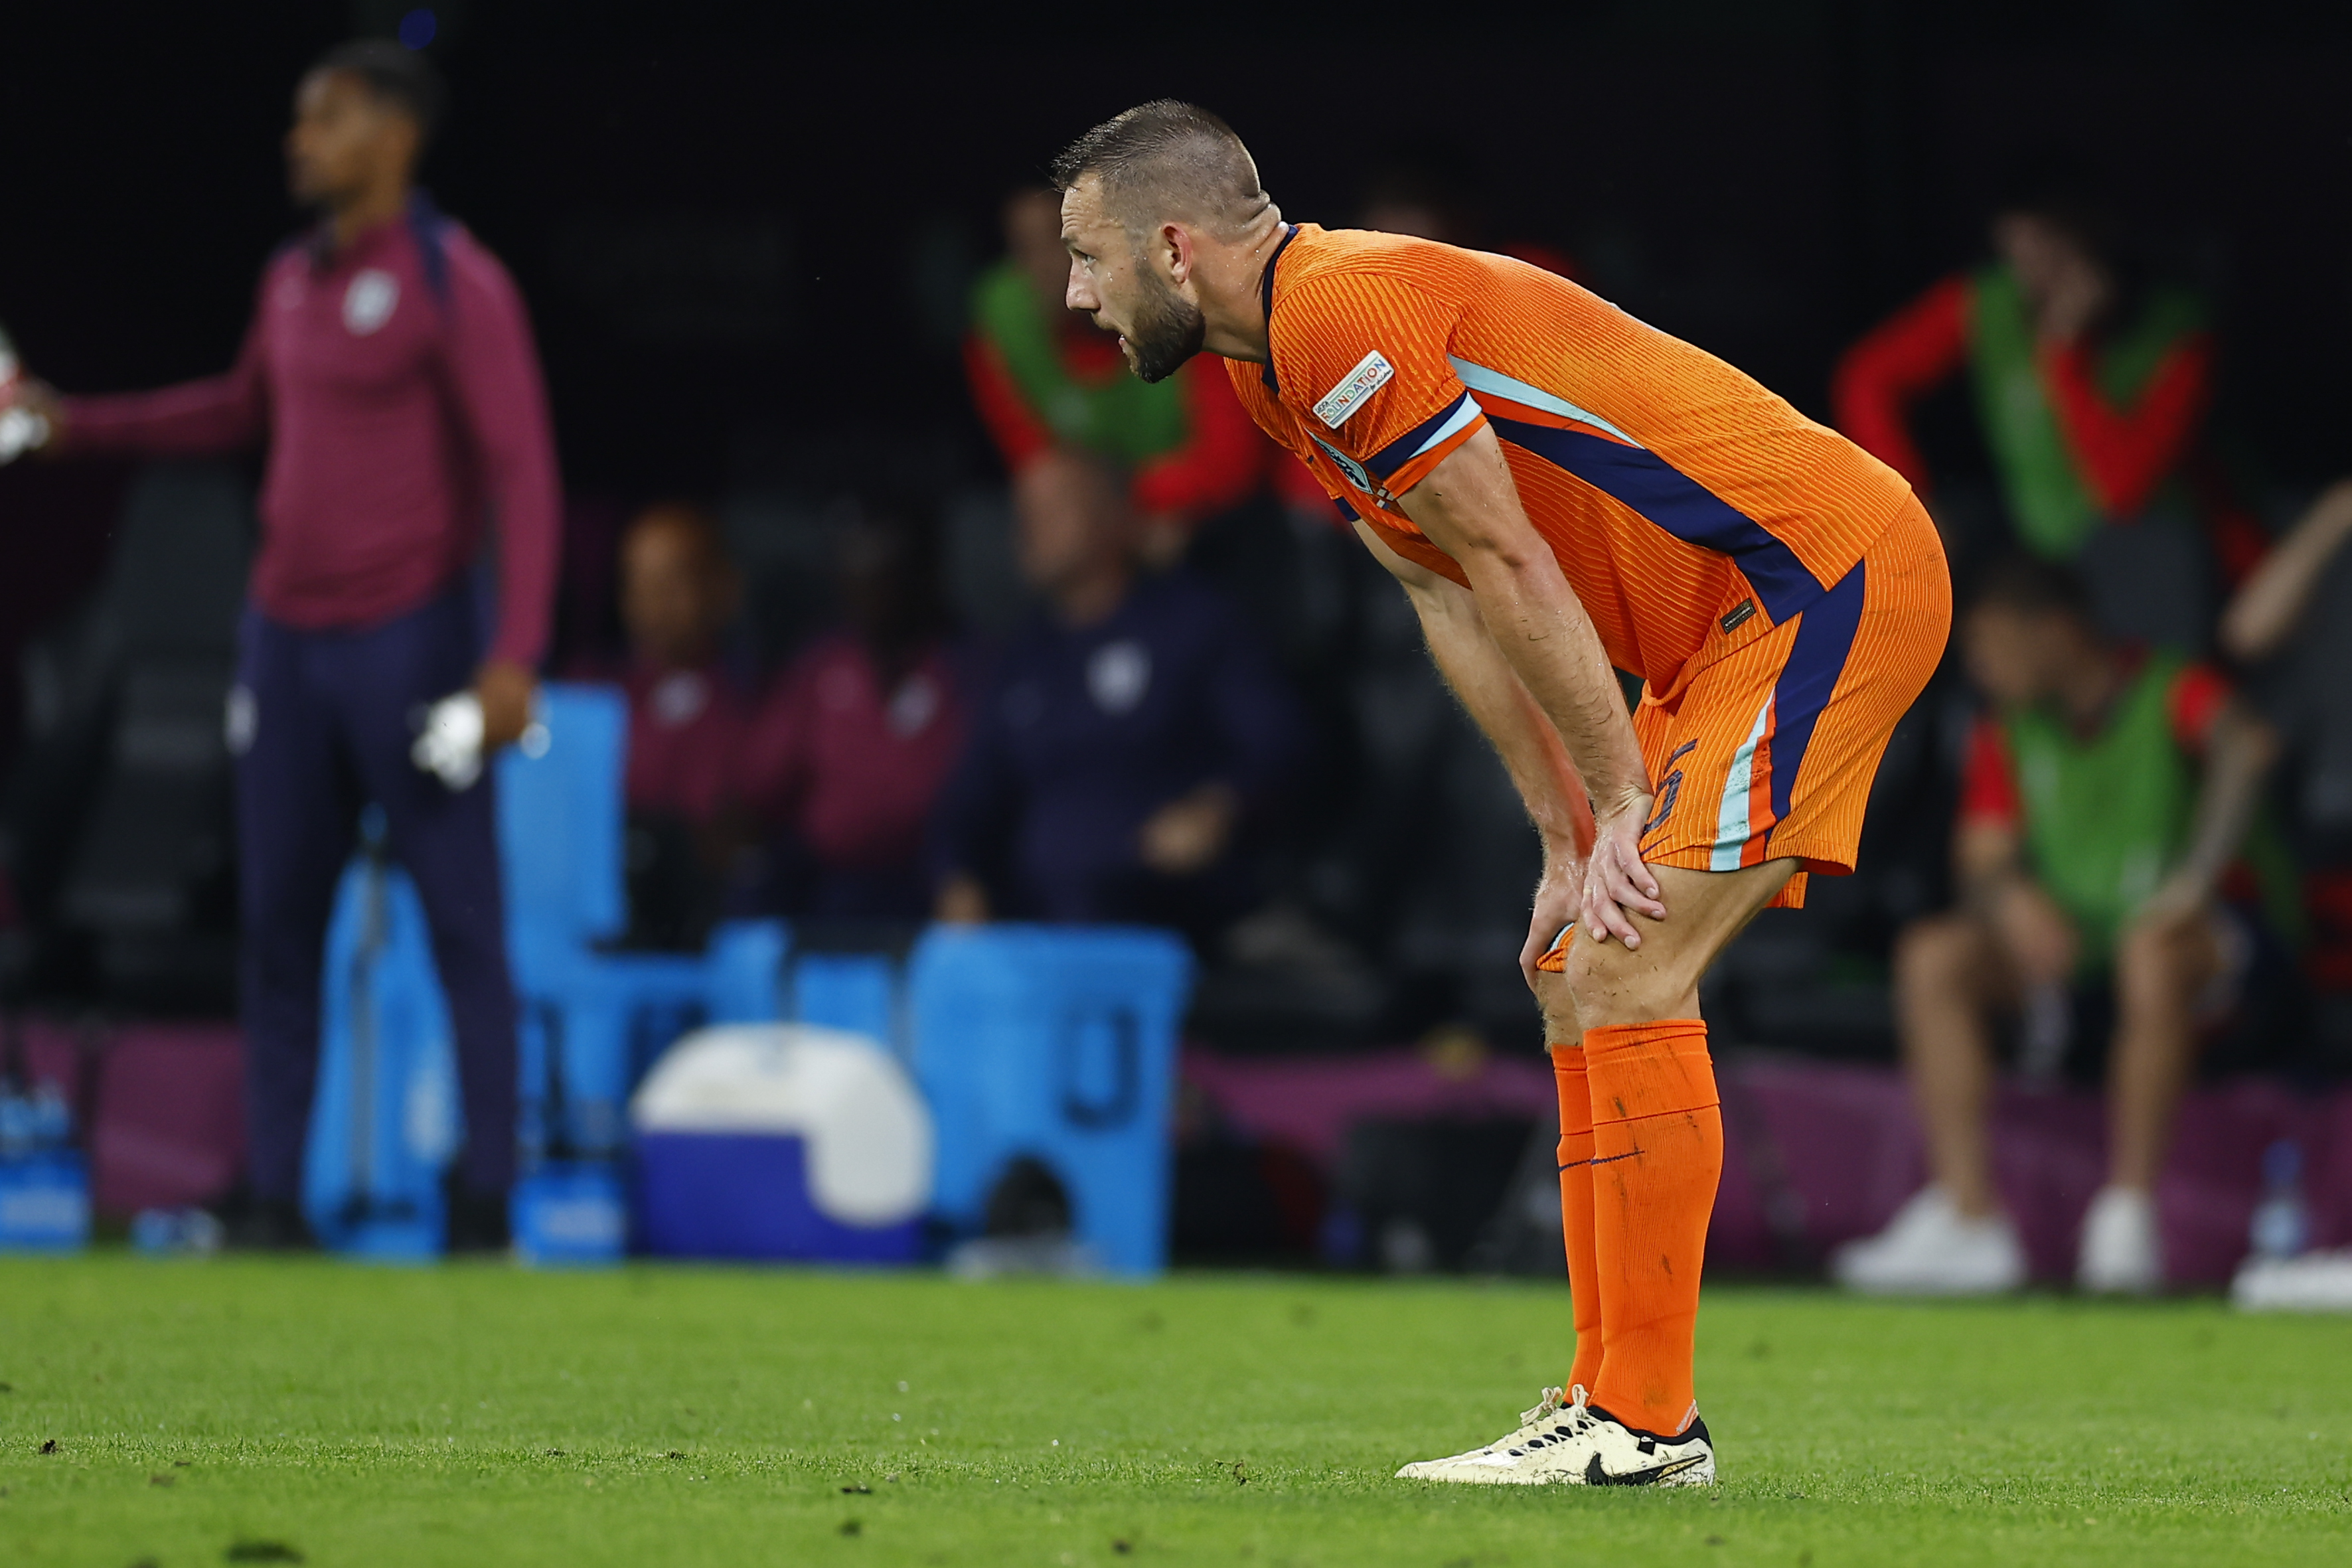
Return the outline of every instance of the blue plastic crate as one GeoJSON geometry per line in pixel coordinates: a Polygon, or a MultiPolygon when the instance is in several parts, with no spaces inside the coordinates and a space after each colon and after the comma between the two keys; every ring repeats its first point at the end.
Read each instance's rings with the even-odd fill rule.
{"type": "Polygon", "coordinates": [[[1193,967],[1189,951],[1176,936],[1146,929],[999,926],[933,928],[917,946],[908,972],[915,1067],[938,1125],[937,1211],[963,1234],[979,1232],[991,1187],[1013,1158],[1036,1157],[1057,1175],[1072,1201],[1074,1235],[1115,1273],[1140,1278],[1164,1268],[1169,1219],[1170,1128],[1178,1037],[1193,967]]]}
{"type": "Polygon", "coordinates": [[[68,1253],[83,1249],[89,1238],[91,1208],[88,1171],[80,1152],[61,1147],[0,1162],[0,1252],[68,1253]]]}
{"type": "Polygon", "coordinates": [[[883,1042],[897,1051],[902,1032],[898,1014],[899,984],[896,963],[885,954],[856,952],[804,952],[790,966],[791,1016],[794,1021],[845,1030],[883,1042]]]}
{"type": "Polygon", "coordinates": [[[306,1150],[302,1194],[304,1215],[323,1245],[339,1253],[386,1261],[425,1261],[441,1255],[446,1220],[439,1173],[457,1144],[460,1122],[451,1030],[419,896],[404,870],[361,858],[348,869],[339,890],[327,945],[320,1064],[306,1150]]]}
{"type": "Polygon", "coordinates": [[[510,1219],[514,1248],[520,1261],[537,1267],[597,1267],[616,1265],[623,1257],[628,1236],[628,1214],[624,1184],[617,1167],[606,1162],[551,1162],[519,1179],[510,1197],[510,1219]]]}
{"type": "Polygon", "coordinates": [[[787,926],[777,920],[724,921],[713,931],[706,953],[709,1021],[712,1025],[770,1023],[783,1019],[782,981],[792,942],[787,926]]]}

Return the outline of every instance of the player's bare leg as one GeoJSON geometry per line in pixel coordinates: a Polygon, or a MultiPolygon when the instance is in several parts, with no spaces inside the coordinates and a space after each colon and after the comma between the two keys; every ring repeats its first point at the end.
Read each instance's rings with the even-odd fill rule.
{"type": "Polygon", "coordinates": [[[2174,1116],[2193,1064],[2199,995],[2221,970],[2225,959],[2213,919],[2201,910],[2173,920],[2144,921],[2127,931],[2116,946],[2115,980],[2117,1016],[2108,1068],[2110,1167],[2107,1184],[2084,1216],[2076,1280],[2086,1290],[2146,1294],[2162,1288],[2164,1272],[2153,1193],[2171,1136],[2174,1116]]]}
{"type": "Polygon", "coordinates": [[[1900,1045],[1916,1106],[1926,1133],[1930,1173],[1959,1215],[1972,1220],[1990,1218],[2000,1210],[1991,1176],[1986,1118],[1993,1080],[1992,1012],[2016,1006],[2019,988],[2002,954],[1982,924],[1963,915],[1924,919],[1905,931],[1896,945],[1894,965],[1900,1045]]]}
{"type": "Polygon", "coordinates": [[[1637,949],[1615,941],[1595,942],[1581,932],[1570,950],[1561,979],[1582,1029],[1698,1016],[1698,980],[1733,938],[1780,892],[1798,868],[1794,860],[1778,859],[1728,872],[1698,871],[1671,867],[1650,868],[1669,916],[1661,921],[1635,912],[1629,916],[1643,939],[1637,949]]]}
{"type": "Polygon", "coordinates": [[[1404,1468],[1404,1477],[1493,1484],[1708,1484],[1716,1474],[1712,1445],[1691,1393],[1692,1333],[1706,1229],[1721,1162],[1720,1123],[1697,1006],[1697,980],[1737,932],[1784,887],[1796,864],[1785,859],[1723,874],[1660,868],[1653,873],[1664,920],[1639,913],[1638,946],[1579,932],[1559,972],[1534,976],[1561,1086],[1563,1221],[1580,1340],[1569,1390],[1549,1390],[1515,1432],[1482,1449],[1404,1468]],[[1575,1104],[1580,1083],[1590,1106],[1575,1104]]]}
{"type": "Polygon", "coordinates": [[[1985,1295],[2014,1290],[2026,1280],[2025,1255],[2015,1227],[2001,1207],[1992,1178],[1988,1110],[1994,1079],[1992,1018],[2017,1008],[2023,990],[2012,965],[1983,922],[1965,915],[1946,915],[1916,921],[1897,940],[1894,963],[1898,1036],[1915,1107],[1926,1134],[1930,1182],[1906,1203],[1882,1232],[1841,1247],[1830,1264],[1833,1278],[1853,1289],[1895,1295],[1985,1295]]]}
{"type": "Polygon", "coordinates": [[[1695,1398],[1693,1355],[1706,1235],[1723,1160],[1721,1119],[1696,989],[1702,974],[1742,928],[1784,888],[1797,863],[1780,860],[1719,874],[1673,868],[1648,868],[1664,919],[1618,907],[1635,925],[1640,943],[1592,938],[1591,919],[1565,957],[1562,977],[1580,1020],[1594,1130],[1591,1172],[1595,1254],[1601,1319],[1601,1364],[1591,1388],[1591,1414],[1597,1419],[1586,1463],[1587,1481],[1712,1481],[1715,1457],[1695,1398]]]}

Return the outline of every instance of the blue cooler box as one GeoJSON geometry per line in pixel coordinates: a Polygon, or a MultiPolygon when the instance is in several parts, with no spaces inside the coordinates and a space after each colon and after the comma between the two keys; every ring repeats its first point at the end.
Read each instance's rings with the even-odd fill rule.
{"type": "Polygon", "coordinates": [[[920,1220],[931,1195],[933,1142],[930,1119],[911,1080],[884,1046],[869,1037],[806,1024],[724,1025],[681,1039],[656,1066],[633,1101],[636,1219],[646,1249],[658,1256],[749,1260],[906,1263],[919,1253],[920,1220]]]}
{"type": "Polygon", "coordinates": [[[640,1134],[637,1144],[639,1220],[648,1250],[665,1256],[730,1259],[907,1263],[917,1258],[920,1227],[915,1219],[873,1226],[843,1224],[822,1212],[809,1194],[806,1140],[791,1134],[673,1132],[640,1134]]]}

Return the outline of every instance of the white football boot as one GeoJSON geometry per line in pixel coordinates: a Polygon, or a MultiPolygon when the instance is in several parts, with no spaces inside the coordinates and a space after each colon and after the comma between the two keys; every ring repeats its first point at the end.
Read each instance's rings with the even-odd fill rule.
{"type": "Polygon", "coordinates": [[[2095,1195],[2083,1223],[2077,1273],[2078,1289],[2092,1293],[2148,1295],[2163,1289],[2164,1269],[2156,1208],[2150,1193],[2132,1188],[2107,1185],[2095,1195]]]}
{"type": "Polygon", "coordinates": [[[1580,1440],[1597,1425],[1586,1407],[1586,1392],[1580,1384],[1570,1394],[1556,1387],[1545,1389],[1538,1405],[1523,1413],[1521,1424],[1514,1432],[1486,1446],[1447,1458],[1406,1464],[1396,1472],[1396,1478],[1479,1484],[1582,1484],[1591,1447],[1580,1440]]]}
{"type": "Polygon", "coordinates": [[[1584,1485],[1687,1487],[1714,1485],[1717,1479],[1711,1439],[1704,1421],[1694,1416],[1689,1426],[1676,1437],[1664,1437],[1628,1427],[1601,1410],[1588,1411],[1590,1424],[1577,1444],[1586,1457],[1581,1479],[1584,1485]]]}
{"type": "Polygon", "coordinates": [[[2013,1225],[2004,1214],[1976,1219],[1962,1215],[1943,1188],[1930,1184],[1908,1200],[1880,1234],[1843,1245],[1832,1257],[1830,1272],[1836,1282],[1859,1292],[1885,1295],[1958,1296],[2001,1294],[2020,1289],[2026,1282],[2026,1257],[2013,1225]]]}

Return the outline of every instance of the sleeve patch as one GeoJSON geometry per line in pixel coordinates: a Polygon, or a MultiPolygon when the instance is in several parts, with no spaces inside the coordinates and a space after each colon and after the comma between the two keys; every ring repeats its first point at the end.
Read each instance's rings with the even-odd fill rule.
{"type": "Polygon", "coordinates": [[[1393,378],[1395,369],[1377,348],[1365,355],[1347,375],[1312,405],[1312,412],[1330,429],[1337,430],[1372,394],[1393,378]]]}

